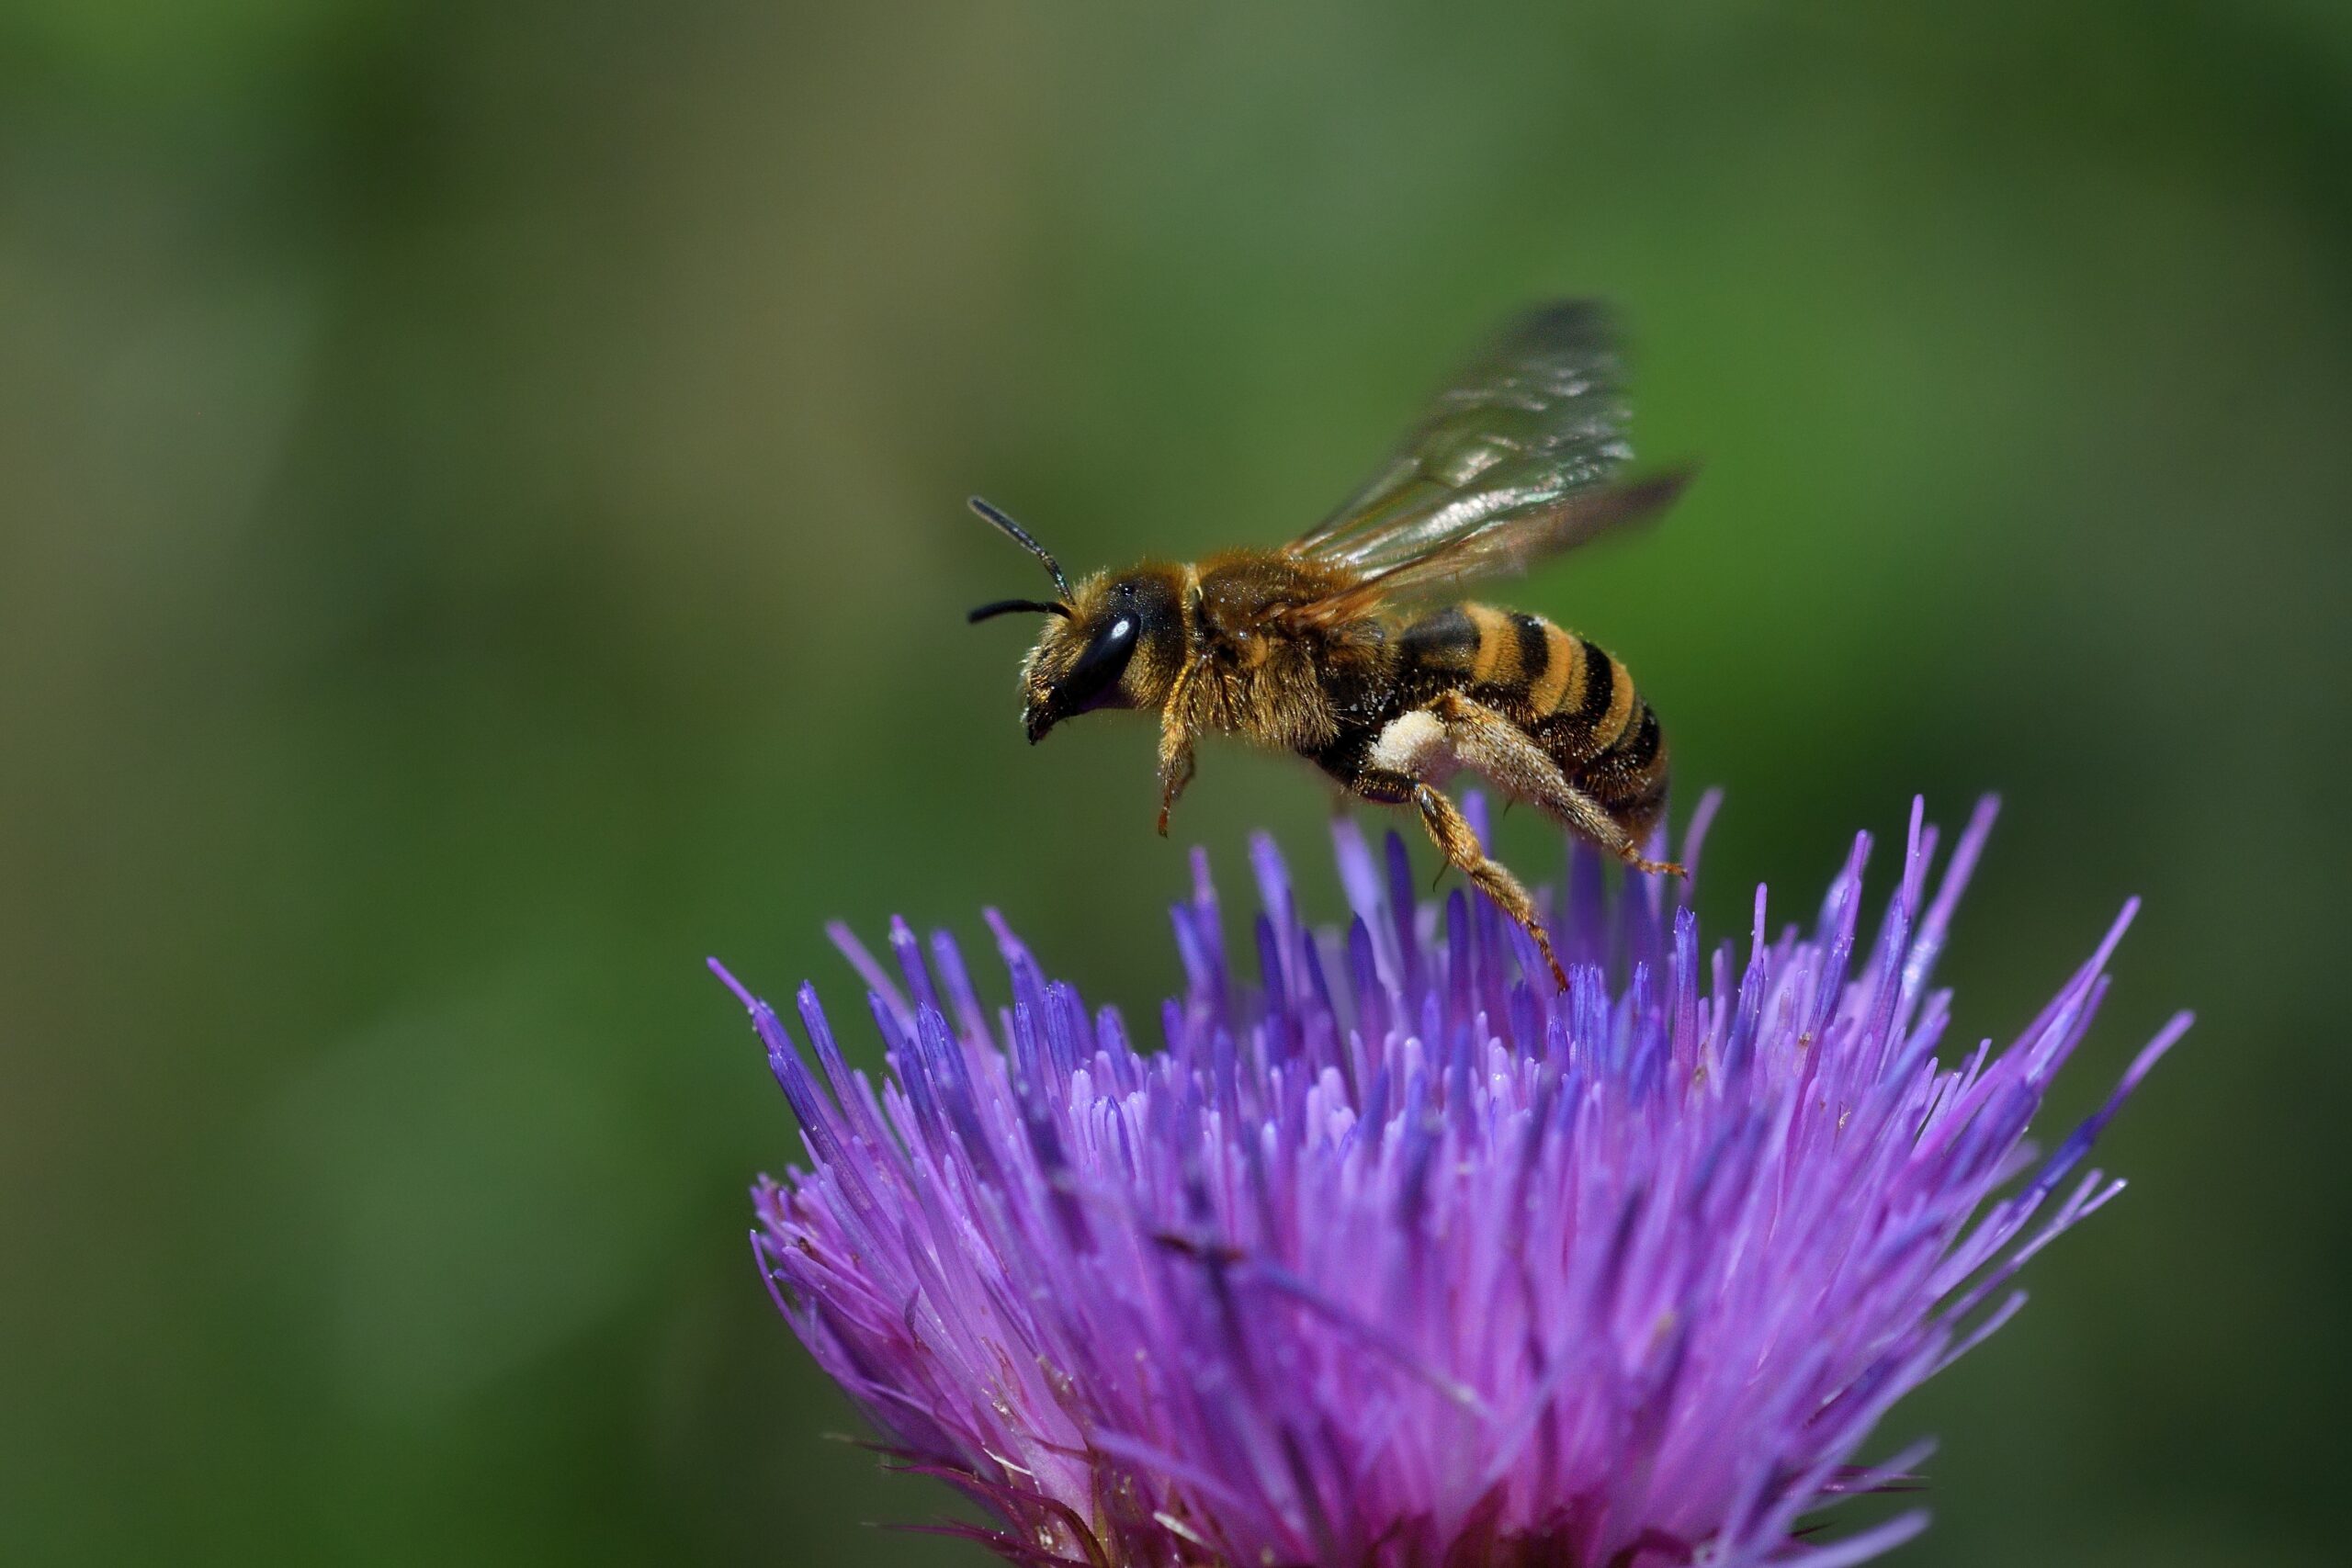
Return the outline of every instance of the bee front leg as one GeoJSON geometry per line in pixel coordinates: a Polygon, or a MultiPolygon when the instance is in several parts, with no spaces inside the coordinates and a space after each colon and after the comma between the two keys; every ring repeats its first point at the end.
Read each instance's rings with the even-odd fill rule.
{"type": "Polygon", "coordinates": [[[1167,837],[1170,812],[1195,773],[1194,739],[1199,728],[1194,695],[1200,663],[1196,659],[1188,660],[1178,674],[1162,706],[1159,753],[1159,807],[1157,822],[1159,835],[1167,837]]]}
{"type": "Polygon", "coordinates": [[[1160,740],[1159,771],[1160,799],[1157,826],[1159,836],[1167,836],[1170,809],[1196,773],[1192,729],[1171,716],[1164,719],[1160,740]]]}

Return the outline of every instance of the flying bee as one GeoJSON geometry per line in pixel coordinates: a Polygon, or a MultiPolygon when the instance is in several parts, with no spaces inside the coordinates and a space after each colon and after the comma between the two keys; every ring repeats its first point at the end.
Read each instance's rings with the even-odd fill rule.
{"type": "Polygon", "coordinates": [[[1007,514],[974,497],[973,508],[1042,561],[1057,592],[1055,600],[1004,600],[971,611],[972,622],[1015,611],[1043,614],[1046,626],[1023,665],[1023,725],[1033,744],[1063,720],[1101,708],[1159,713],[1159,831],[1194,773],[1194,741],[1204,733],[1226,733],[1302,755],[1369,803],[1412,807],[1446,860],[1531,934],[1563,989],[1566,984],[1532,897],[1510,871],[1488,856],[1442,784],[1467,768],[1644,873],[1681,874],[1680,866],[1644,859],[1640,847],[1665,808],[1668,756],[1657,717],[1621,662],[1594,644],[1540,617],[1460,600],[1472,582],[1510,574],[1665,508],[1685,483],[1687,471],[1624,481],[1613,477],[1629,457],[1616,339],[1605,312],[1592,302],[1559,302],[1521,316],[1449,384],[1375,478],[1316,527],[1280,548],[1233,550],[1185,564],[1153,561],[1070,583],[1053,557],[1007,514]]]}

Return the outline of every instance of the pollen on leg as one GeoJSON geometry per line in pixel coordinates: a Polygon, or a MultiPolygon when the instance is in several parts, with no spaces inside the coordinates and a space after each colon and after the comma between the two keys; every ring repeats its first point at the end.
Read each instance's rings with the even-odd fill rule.
{"type": "Polygon", "coordinates": [[[1372,769],[1427,781],[1445,772],[1451,754],[1445,727],[1436,715],[1425,708],[1410,710],[1390,720],[1379,732],[1367,761],[1372,769]]]}

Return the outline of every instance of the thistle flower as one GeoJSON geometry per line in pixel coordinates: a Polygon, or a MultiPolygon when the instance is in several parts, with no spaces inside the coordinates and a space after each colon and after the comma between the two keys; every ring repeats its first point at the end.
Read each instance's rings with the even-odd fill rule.
{"type": "Polygon", "coordinates": [[[991,1014],[952,941],[891,927],[897,979],[845,939],[889,1055],[886,1084],[847,1067],[812,989],[798,998],[814,1067],[772,1010],[738,987],[804,1133],[808,1165],[755,1188],[754,1248],[781,1313],[910,1468],[949,1479],[999,1522],[962,1528],[1015,1562],[1100,1568],[1657,1568],[1676,1563],[1845,1565],[1878,1554],[1923,1527],[1917,1512],[1822,1543],[1807,1516],[1907,1476],[1925,1445],[1860,1466],[1860,1450],[1889,1405],[2008,1319],[2019,1265],[2120,1189],[2081,1165],[2096,1135],[2188,1021],[2178,1017],[2140,1054],[2101,1111],[2037,1159],[2024,1137],[2048,1082],[2088,1028],[2130,910],[2013,1044],[1937,1056],[1951,1009],[1928,978],[1993,814],[1978,808],[1930,897],[1935,837],[1915,807],[1900,886],[1860,953],[1865,835],[1831,884],[1812,935],[1769,931],[1760,887],[1743,964],[1728,943],[1707,952],[1679,893],[1643,880],[1609,903],[1597,861],[1578,850],[1551,919],[1572,984],[1557,993],[1526,938],[1482,900],[1418,905],[1400,842],[1377,858],[1349,822],[1335,829],[1352,921],[1340,933],[1305,926],[1273,844],[1256,841],[1255,982],[1232,964],[1204,859],[1173,922],[1187,984],[1162,1010],[1163,1051],[1139,1051],[1115,1010],[1091,1012],[990,914],[1012,1001],[991,1014]]]}

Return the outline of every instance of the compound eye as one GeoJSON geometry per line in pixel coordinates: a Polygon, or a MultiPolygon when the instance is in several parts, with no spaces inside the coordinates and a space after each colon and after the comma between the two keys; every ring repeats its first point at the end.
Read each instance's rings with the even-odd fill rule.
{"type": "Polygon", "coordinates": [[[1135,651],[1140,622],[1133,610],[1121,610],[1093,637],[1061,682],[1058,694],[1061,703],[1072,713],[1082,712],[1099,705],[1117,683],[1135,651]]]}

